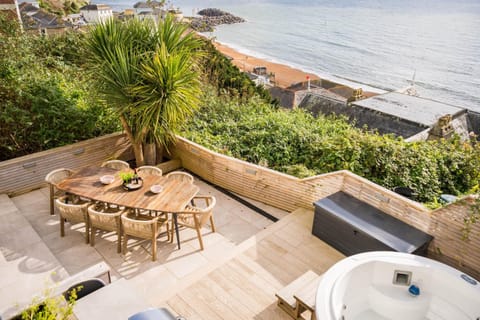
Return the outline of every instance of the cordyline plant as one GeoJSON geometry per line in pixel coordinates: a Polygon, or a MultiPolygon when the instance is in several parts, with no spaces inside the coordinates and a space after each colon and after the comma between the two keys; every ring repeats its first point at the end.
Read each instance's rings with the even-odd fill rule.
{"type": "Polygon", "coordinates": [[[138,167],[145,163],[143,145],[147,143],[155,143],[162,148],[166,148],[172,143],[179,128],[197,107],[200,94],[200,85],[196,65],[200,52],[201,41],[188,31],[187,26],[175,22],[172,16],[168,16],[157,24],[148,19],[144,20],[133,19],[126,22],[111,19],[92,28],[87,39],[87,45],[90,61],[90,70],[99,83],[99,89],[108,103],[118,114],[125,132],[131,142],[138,167]]]}

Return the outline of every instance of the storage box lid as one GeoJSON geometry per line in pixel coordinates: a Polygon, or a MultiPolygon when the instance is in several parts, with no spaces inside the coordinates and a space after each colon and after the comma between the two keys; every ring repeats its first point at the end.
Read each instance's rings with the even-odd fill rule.
{"type": "Polygon", "coordinates": [[[327,197],[314,202],[315,206],[333,215],[351,225],[355,228],[384,243],[396,251],[401,252],[411,253],[426,243],[429,243],[434,237],[380,210],[350,195],[343,192],[338,192],[327,197]]]}

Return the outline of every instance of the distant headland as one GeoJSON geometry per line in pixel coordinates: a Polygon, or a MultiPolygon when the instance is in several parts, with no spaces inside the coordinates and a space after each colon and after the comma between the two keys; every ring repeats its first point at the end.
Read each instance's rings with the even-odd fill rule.
{"type": "Polygon", "coordinates": [[[216,8],[206,8],[196,13],[201,17],[191,17],[191,27],[195,30],[199,32],[209,32],[213,31],[214,27],[220,25],[225,24],[229,24],[242,23],[246,21],[242,18],[216,8]]]}

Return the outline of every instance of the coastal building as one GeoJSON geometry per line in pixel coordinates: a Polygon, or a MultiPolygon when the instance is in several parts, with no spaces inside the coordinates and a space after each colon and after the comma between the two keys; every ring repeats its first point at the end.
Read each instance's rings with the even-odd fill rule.
{"type": "Polygon", "coordinates": [[[427,140],[451,137],[455,132],[464,140],[471,139],[472,133],[476,136],[480,133],[479,129],[480,114],[474,112],[467,109],[429,99],[409,95],[396,92],[390,92],[347,103],[333,100],[325,95],[312,92],[305,96],[299,106],[310,111],[315,114],[321,114],[328,115],[332,114],[346,116],[356,127],[373,129],[382,134],[391,134],[402,137],[409,141],[427,140]]]}
{"type": "Polygon", "coordinates": [[[136,17],[141,20],[144,20],[149,19],[155,22],[156,23],[162,19],[164,19],[167,14],[167,11],[160,9],[155,9],[152,11],[143,11],[139,13],[136,14],[136,17]]]}
{"type": "Polygon", "coordinates": [[[371,122],[369,127],[377,128],[380,132],[391,133],[406,138],[410,141],[421,140],[428,140],[442,138],[448,138],[454,133],[458,134],[464,140],[468,140],[471,132],[478,134],[477,130],[474,126],[476,114],[468,109],[425,98],[403,94],[396,92],[390,92],[388,93],[352,103],[352,107],[362,108],[367,112],[371,114],[375,114],[377,118],[382,118],[393,119],[398,126],[392,126],[392,121],[385,121],[382,126],[382,122],[377,121],[374,127],[371,122]]]}
{"type": "Polygon", "coordinates": [[[23,2],[19,6],[20,13],[24,31],[32,33],[38,33],[43,35],[50,34],[62,33],[66,28],[70,28],[72,26],[71,22],[67,19],[63,20],[56,15],[48,12],[40,7],[34,3],[23,2]]]}
{"type": "Polygon", "coordinates": [[[124,21],[127,20],[135,18],[135,16],[136,14],[134,9],[125,9],[124,11],[118,14],[117,18],[124,21]]]}
{"type": "MultiPolygon", "coordinates": [[[[311,104],[300,106],[305,97],[313,95],[323,98],[322,103],[330,105],[334,107],[338,105],[342,105],[346,104],[348,99],[353,95],[354,89],[325,79],[319,79],[317,80],[313,80],[296,83],[287,87],[275,86],[269,89],[271,96],[279,101],[280,105],[286,108],[292,108],[301,107],[306,108],[316,114],[319,113],[311,108],[311,104]]],[[[372,96],[372,93],[365,93],[369,96],[372,96]]],[[[315,105],[319,102],[318,100],[315,105]]]]}
{"type": "Polygon", "coordinates": [[[113,13],[112,9],[108,5],[100,4],[90,4],[80,8],[80,12],[83,16],[87,23],[96,23],[105,21],[113,17],[113,13]]]}
{"type": "Polygon", "coordinates": [[[64,20],[71,24],[74,28],[82,27],[87,25],[87,23],[85,19],[82,14],[78,13],[74,14],[70,14],[65,17],[64,20]]]}

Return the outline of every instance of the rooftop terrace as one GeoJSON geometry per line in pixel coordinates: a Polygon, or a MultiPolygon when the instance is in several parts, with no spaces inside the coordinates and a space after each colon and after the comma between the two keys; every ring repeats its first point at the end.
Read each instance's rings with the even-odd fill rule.
{"type": "MultiPolygon", "coordinates": [[[[200,251],[195,231],[183,228],[180,235],[182,247],[178,250],[175,243],[167,243],[165,234],[158,241],[158,261],[151,262],[149,241],[129,241],[126,255],[116,253],[115,237],[111,232],[97,236],[95,247],[84,244],[82,225],[69,225],[64,238],[59,237],[59,215],[49,216],[48,191],[45,187],[44,178],[47,172],[60,167],[68,167],[77,170],[83,166],[113,158],[130,159],[129,147],[122,134],[115,134],[0,163],[0,172],[3,183],[0,187],[0,295],[0,314],[15,314],[15,303],[22,304],[31,301],[32,295],[40,293],[50,283],[67,278],[103,261],[110,267],[114,283],[128,286],[129,297],[135,298],[147,306],[166,307],[188,319],[288,319],[287,315],[275,305],[275,292],[308,270],[321,274],[344,256],[311,234],[313,215],[312,202],[341,190],[433,236],[428,252],[428,256],[456,267],[478,278],[480,258],[480,228],[478,224],[471,224],[469,239],[461,240],[465,235],[465,219],[471,216],[470,197],[433,211],[347,171],[340,171],[308,178],[300,179],[212,152],[185,139],[179,139],[172,154],[177,160],[171,162],[176,166],[180,165],[205,180],[196,179],[195,183],[200,186],[200,193],[214,195],[218,201],[214,210],[217,232],[213,234],[208,227],[203,230],[205,250],[200,251]],[[254,205],[279,220],[274,222],[252,210],[254,205]],[[232,192],[253,205],[247,206],[235,196],[223,193],[212,183],[232,192]]],[[[119,308],[113,298],[111,312],[117,312],[119,308]]]]}
{"type": "Polygon", "coordinates": [[[110,265],[113,281],[125,279],[135,295],[154,307],[165,307],[190,319],[288,319],[287,315],[275,306],[275,292],[306,271],[311,269],[320,274],[344,256],[310,234],[314,211],[300,209],[291,214],[253,200],[245,199],[250,203],[281,220],[275,223],[203,181],[196,179],[195,183],[201,187],[200,193],[214,195],[218,202],[214,212],[217,232],[213,233],[208,229],[203,229],[205,250],[200,252],[195,232],[189,229],[181,229],[181,249],[177,250],[176,243],[167,243],[165,234],[159,238],[158,259],[155,263],[151,261],[149,241],[130,240],[127,255],[117,254],[114,233],[100,232],[94,248],[84,243],[84,228],[82,224],[67,225],[66,237],[60,238],[58,215],[49,215],[48,189],[44,188],[11,198],[1,196],[0,218],[2,229],[0,236],[1,251],[0,268],[2,275],[0,282],[0,311],[4,312],[17,303],[29,302],[32,296],[42,292],[51,280],[59,280],[78,273],[102,261],[110,265]]]}

